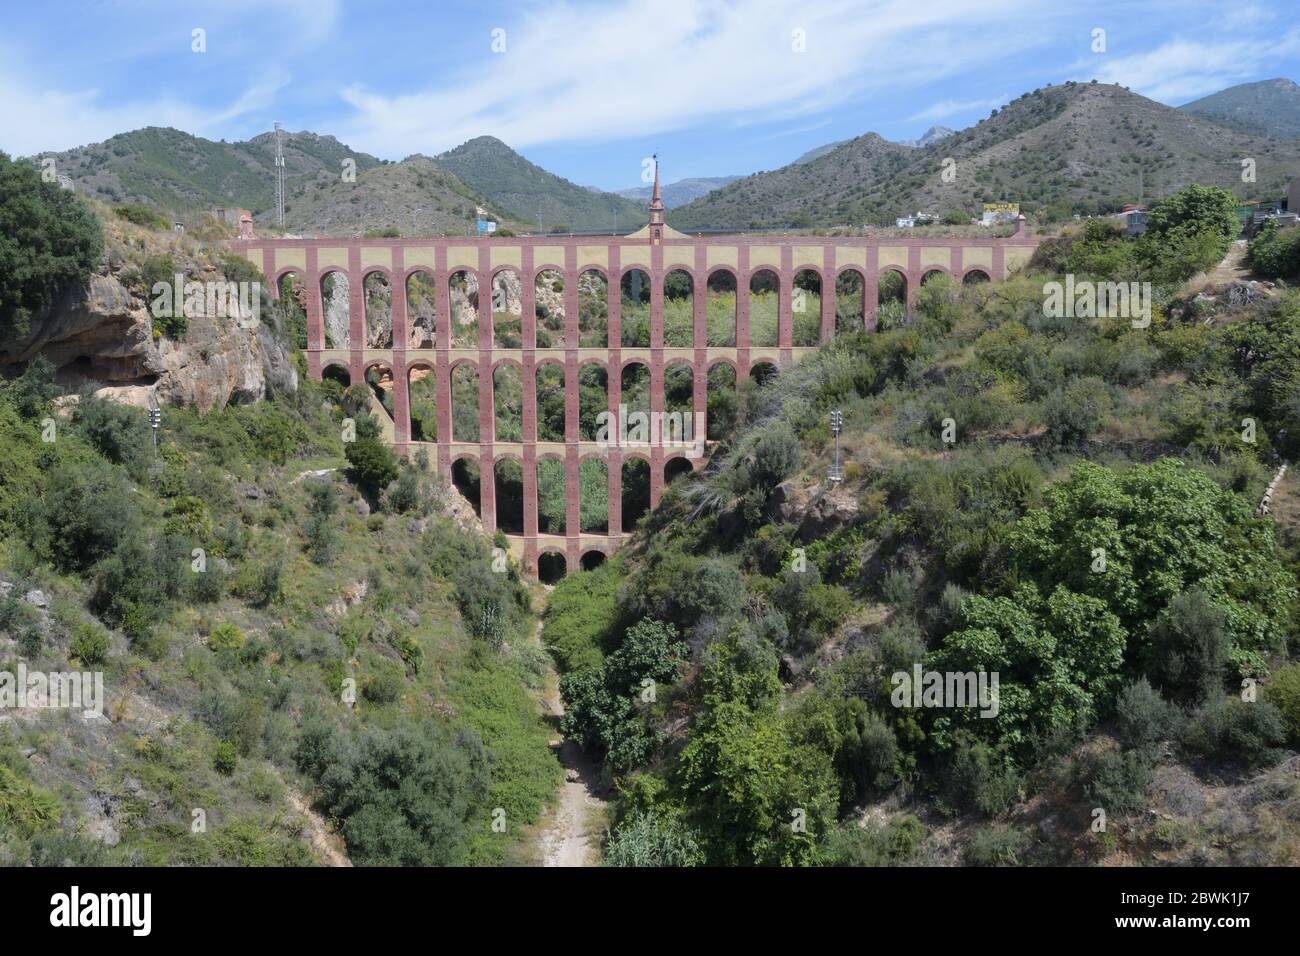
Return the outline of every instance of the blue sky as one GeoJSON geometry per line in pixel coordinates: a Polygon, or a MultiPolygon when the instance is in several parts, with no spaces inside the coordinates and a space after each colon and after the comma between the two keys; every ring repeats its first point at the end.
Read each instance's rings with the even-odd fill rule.
{"type": "Polygon", "coordinates": [[[1111,2],[1073,3],[1049,0],[538,0],[508,4],[473,0],[208,0],[108,0],[69,4],[55,1],[11,6],[0,42],[0,149],[18,156],[83,144],[146,125],[174,126],[210,138],[243,139],[270,128],[272,122],[335,135],[355,148],[395,160],[416,152],[434,154],[482,133],[498,136],[535,162],[580,184],[616,188],[638,184],[643,158],[658,150],[667,180],[777,168],[813,146],[875,130],[891,140],[918,136],[933,122],[962,129],[1022,92],[1069,79],[1117,82],[1173,106],[1237,83],[1300,74],[1300,28],[1293,3],[1111,2]],[[202,30],[206,52],[195,52],[194,30],[202,30]]]}

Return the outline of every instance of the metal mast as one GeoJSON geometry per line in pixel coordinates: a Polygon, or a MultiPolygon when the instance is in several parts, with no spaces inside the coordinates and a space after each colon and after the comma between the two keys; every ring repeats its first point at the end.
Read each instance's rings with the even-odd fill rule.
{"type": "Polygon", "coordinates": [[[284,177],[285,165],[282,146],[282,125],[278,122],[274,122],[275,138],[276,193],[277,225],[283,228],[284,222],[284,177]]]}

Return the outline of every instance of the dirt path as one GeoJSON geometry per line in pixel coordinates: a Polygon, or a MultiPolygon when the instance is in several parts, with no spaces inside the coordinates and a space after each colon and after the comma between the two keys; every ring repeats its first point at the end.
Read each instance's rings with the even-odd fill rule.
{"type": "Polygon", "coordinates": [[[337,835],[329,832],[319,814],[312,810],[300,793],[290,787],[287,794],[287,800],[290,805],[305,821],[305,828],[311,844],[317,855],[328,867],[351,867],[352,863],[340,847],[341,841],[337,835]]]}
{"type": "Polygon", "coordinates": [[[1245,261],[1247,250],[1247,240],[1234,240],[1223,260],[1212,270],[1192,277],[1188,282],[1189,287],[1204,288],[1210,285],[1221,285],[1233,282],[1248,282],[1252,276],[1251,270],[1245,261]]]}
{"type": "MultiPolygon", "coordinates": [[[[598,767],[575,743],[565,740],[559,742],[558,757],[566,772],[559,803],[543,826],[539,840],[542,865],[548,867],[571,867],[592,866],[598,863],[600,831],[607,801],[602,798],[598,767]]],[[[541,702],[547,721],[552,723],[557,731],[563,710],[557,679],[552,675],[548,680],[547,692],[541,702]]],[[[540,640],[541,624],[539,620],[535,639],[540,640]]]]}

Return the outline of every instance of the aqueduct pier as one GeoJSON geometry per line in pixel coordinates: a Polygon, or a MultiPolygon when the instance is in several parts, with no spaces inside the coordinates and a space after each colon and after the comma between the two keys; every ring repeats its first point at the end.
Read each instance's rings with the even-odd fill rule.
{"type": "Polygon", "coordinates": [[[622,504],[624,463],[637,458],[649,464],[649,507],[658,504],[667,478],[701,465],[704,455],[645,442],[619,445],[582,439],[579,430],[579,372],[591,364],[604,371],[608,411],[619,413],[622,377],[636,364],[648,369],[650,412],[665,411],[665,373],[680,365],[689,370],[692,409],[699,414],[707,408],[709,371],[725,364],[739,381],[763,364],[784,369],[836,333],[836,282],[851,273],[862,292],[861,320],[868,331],[876,328],[878,288],[886,273],[900,273],[908,306],[925,276],[937,271],[961,279],[1002,279],[1030,259],[1039,241],[1018,231],[1010,238],[888,238],[739,235],[688,237],[667,227],[652,203],[650,224],[630,236],[364,239],[242,239],[231,245],[265,274],[278,297],[283,278],[295,274],[305,294],[308,366],[314,378],[335,370],[357,383],[377,366],[391,373],[391,436],[403,454],[424,446],[438,470],[449,477],[456,462],[469,459],[480,467],[480,517],[488,533],[499,527],[494,477],[498,463],[512,458],[522,466],[523,496],[522,534],[510,535],[512,552],[534,574],[541,556],[554,552],[572,571],[594,553],[607,557],[625,536],[622,504]],[[453,277],[471,277],[477,290],[491,290],[505,272],[519,278],[519,327],[514,347],[504,347],[494,331],[493,295],[476,296],[476,341],[456,341],[452,304],[453,277]],[[609,507],[606,528],[596,533],[581,531],[579,500],[581,462],[594,457],[604,462],[609,507]],[[522,440],[497,441],[493,378],[503,366],[517,370],[522,386],[522,440]],[[564,478],[564,531],[538,532],[538,465],[548,459],[562,462],[564,478]],[[538,372],[552,364],[563,370],[563,440],[539,441],[538,372]],[[464,365],[478,372],[478,435],[467,441],[453,435],[452,374],[464,365]],[[376,272],[389,281],[392,325],[389,347],[368,347],[364,282],[376,272]],[[579,328],[579,277],[593,272],[604,280],[605,341],[584,341],[579,328]],[[413,441],[410,388],[417,374],[436,380],[436,442],[413,441]],[[327,340],[321,288],[333,273],[347,276],[347,348],[327,340]],[[648,284],[648,339],[629,346],[622,325],[627,277],[648,284]],[[537,278],[545,273],[559,274],[563,300],[563,331],[539,337],[537,278]],[[669,339],[665,335],[665,278],[674,273],[690,288],[691,328],[669,339]],[[721,281],[734,289],[734,334],[721,340],[710,330],[709,289],[721,281]],[[411,339],[414,309],[408,308],[408,285],[417,274],[433,295],[432,335],[411,339]],[[812,275],[821,286],[817,317],[801,316],[802,341],[795,340],[796,277],[812,275]],[[775,299],[775,336],[751,336],[751,287],[765,281],[767,309],[775,299]]]}

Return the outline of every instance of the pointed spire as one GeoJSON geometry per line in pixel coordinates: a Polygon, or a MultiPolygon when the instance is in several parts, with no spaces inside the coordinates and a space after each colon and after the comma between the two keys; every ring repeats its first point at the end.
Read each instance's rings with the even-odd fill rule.
{"type": "Polygon", "coordinates": [[[655,175],[652,195],[649,205],[649,223],[652,228],[652,240],[660,237],[655,232],[654,227],[664,225],[664,205],[662,200],[661,193],[658,158],[657,153],[653,156],[655,164],[655,175]]]}

